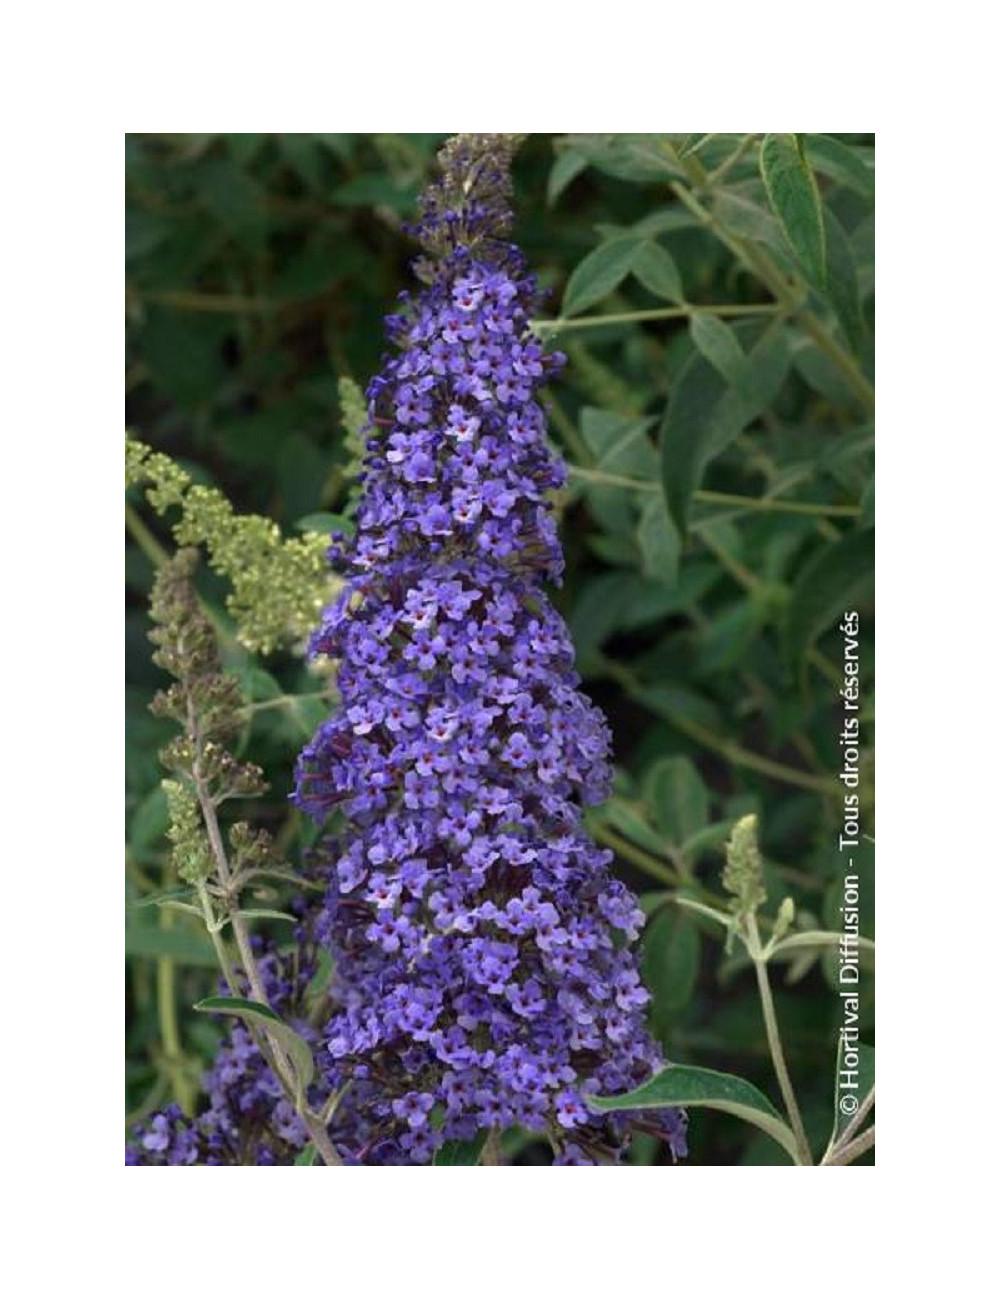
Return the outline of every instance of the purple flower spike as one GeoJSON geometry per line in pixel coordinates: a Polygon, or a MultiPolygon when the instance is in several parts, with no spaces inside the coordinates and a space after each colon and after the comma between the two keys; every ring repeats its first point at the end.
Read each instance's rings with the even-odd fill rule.
{"type": "MultiPolygon", "coordinates": [[[[267,1001],[311,1045],[318,1071],[306,1100],[317,1111],[339,1096],[328,1134],[346,1164],[428,1164],[443,1142],[515,1125],[549,1137],[556,1165],[612,1163],[621,1158],[632,1123],[661,1136],[676,1158],[686,1155],[686,1118],[677,1110],[609,1117],[590,1112],[586,1096],[629,1091],[663,1063],[642,1021],[647,998],[631,947],[644,918],[633,895],[609,873],[612,856],[587,837],[581,809],[606,798],[610,783],[608,726],[580,689],[567,630],[544,590],[563,570],[549,499],[566,474],[547,446],[540,390],[563,358],[545,354],[529,328],[538,288],[508,236],[512,136],[468,135],[455,137],[442,151],[443,178],[426,194],[417,233],[426,251],[415,267],[426,288],[386,322],[397,353],[369,385],[370,423],[356,538],[335,537],[332,552],[347,582],[313,639],[312,652],[337,658],[341,704],[299,756],[295,798],[318,822],[340,821],[318,844],[318,868],[327,890],[318,909],[302,904],[294,951],[257,950],[267,1001]],[[318,964],[316,944],[329,948],[334,971],[327,999],[309,997],[318,964]]],[[[192,1120],[172,1105],[139,1127],[125,1155],[128,1164],[290,1164],[307,1143],[307,1131],[244,1025],[235,1024],[204,1081],[209,1107],[192,1120]]]]}
{"type": "MultiPolygon", "coordinates": [[[[566,475],[547,445],[540,391],[563,358],[545,353],[529,327],[539,294],[518,250],[508,241],[510,137],[464,135],[445,147],[442,180],[427,193],[417,231],[426,251],[417,268],[427,287],[387,322],[396,353],[369,387],[370,428],[357,535],[338,555],[347,586],[313,638],[312,651],[338,659],[341,705],[300,755],[295,799],[321,823],[337,810],[345,819],[336,837],[322,841],[330,883],[317,931],[333,952],[335,1013],[324,1031],[329,1065],[345,1084],[366,1139],[355,1158],[369,1163],[426,1163],[445,1139],[469,1137],[482,1127],[515,1125],[548,1135],[560,1164],[603,1163],[621,1157],[629,1121],[590,1113],[585,1094],[625,1092],[663,1062],[643,1023],[644,992],[630,947],[643,920],[635,899],[609,872],[612,855],[589,840],[581,809],[606,797],[610,781],[607,723],[581,691],[567,629],[544,591],[563,570],[550,499],[566,475]]],[[[675,1151],[683,1147],[683,1125],[670,1120],[675,1151]]]]}

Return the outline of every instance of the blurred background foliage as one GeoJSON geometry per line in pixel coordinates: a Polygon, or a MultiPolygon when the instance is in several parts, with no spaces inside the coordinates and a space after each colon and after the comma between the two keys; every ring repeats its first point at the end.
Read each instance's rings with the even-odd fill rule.
{"type": "MultiPolygon", "coordinates": [[[[864,832],[873,834],[873,493],[874,137],[784,136],[767,159],[760,136],[530,136],[515,159],[516,236],[550,294],[539,330],[569,361],[551,397],[550,434],[572,468],[559,507],[568,574],[556,598],[573,631],[580,673],[614,729],[617,793],[590,821],[647,907],[643,968],[654,994],[652,1024],[670,1058],[745,1075],[777,1100],[752,972],[745,957],[725,955],[718,931],[670,902],[676,891],[717,901],[723,842],[736,817],[758,814],[773,916],[783,896],[795,898],[798,928],[836,927],[840,897],[839,620],[845,608],[861,611],[864,832]]],[[[338,381],[368,382],[383,353],[381,320],[408,279],[412,247],[403,230],[443,135],[134,135],[126,138],[127,423],[134,436],[180,465],[192,484],[219,489],[238,514],[262,515],[307,545],[348,507],[353,455],[338,397],[338,381]]],[[[147,603],[155,562],[174,542],[170,527],[135,486],[127,496],[127,1108],[131,1122],[165,1099],[191,1100],[218,1031],[188,1008],[215,985],[211,946],[190,917],[143,905],[170,888],[166,808],[157,753],[173,729],[147,711],[163,675],[151,664],[147,603]]],[[[239,751],[264,767],[271,792],[247,810],[294,863],[310,834],[286,803],[295,753],[331,706],[329,683],[306,666],[293,639],[266,655],[246,649],[231,618],[232,556],[225,575],[202,569],[201,594],[248,701],[239,751]]],[[[776,999],[790,1064],[814,1147],[829,1133],[839,1015],[833,955],[803,948],[779,970],[776,999]]],[[[786,1162],[775,1143],[723,1115],[698,1110],[691,1121],[692,1160],[708,1164],[786,1162]]],[[[873,855],[865,843],[861,932],[873,935],[873,855]]],[[[873,1035],[873,974],[865,968],[863,1039],[873,1035]]],[[[637,1146],[633,1161],[663,1162],[656,1145],[637,1146]]]]}

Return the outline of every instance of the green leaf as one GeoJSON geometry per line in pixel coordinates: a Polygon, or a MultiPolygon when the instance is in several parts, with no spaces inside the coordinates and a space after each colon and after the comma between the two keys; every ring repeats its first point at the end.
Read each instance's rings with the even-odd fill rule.
{"type": "Polygon", "coordinates": [[[851,1066],[852,1074],[844,1075],[845,1065],[845,1046],[842,1036],[838,1041],[837,1070],[835,1085],[833,1142],[838,1140],[875,1086],[875,1048],[859,1042],[856,1047],[859,1061],[851,1066]],[[845,1082],[856,1086],[844,1087],[845,1082]]]}
{"type": "Polygon", "coordinates": [[[665,906],[669,905],[674,896],[671,892],[661,889],[641,893],[638,897],[639,906],[648,920],[665,906]]]}
{"type": "Polygon", "coordinates": [[[217,219],[226,231],[247,248],[258,252],[264,246],[268,229],[267,194],[256,180],[229,160],[205,163],[201,169],[199,179],[199,192],[203,204],[217,219]]]}
{"type": "Polygon", "coordinates": [[[765,136],[761,150],[761,170],[771,205],[798,260],[809,281],[820,288],[826,284],[826,245],[819,190],[805,153],[801,135],[774,134],[765,136]]]}
{"type": "Polygon", "coordinates": [[[187,915],[192,915],[203,921],[204,919],[204,914],[201,908],[193,904],[184,902],[170,898],[165,898],[158,901],[158,906],[164,909],[181,912],[187,915]]]}
{"type": "Polygon", "coordinates": [[[675,177],[684,175],[663,146],[669,143],[669,137],[652,134],[591,134],[571,135],[566,138],[569,145],[585,156],[589,164],[601,172],[614,178],[631,182],[663,181],[671,176],[675,177]]]}
{"type": "Polygon", "coordinates": [[[644,506],[637,531],[637,539],[642,559],[642,571],[649,578],[672,587],[677,579],[681,550],[681,539],[673,522],[668,515],[665,502],[661,494],[649,497],[644,506]]]}
{"type": "Polygon", "coordinates": [[[655,623],[668,614],[684,607],[685,600],[678,586],[670,586],[641,577],[638,573],[603,573],[587,581],[571,612],[570,625],[579,663],[595,652],[616,631],[629,631],[655,623]]]}
{"type": "Polygon", "coordinates": [[[143,862],[159,856],[166,848],[164,840],[169,824],[169,816],[165,793],[161,786],[157,786],[137,806],[130,821],[128,841],[131,852],[138,861],[143,862]]]}
{"type": "Polygon", "coordinates": [[[636,809],[617,795],[613,795],[595,816],[606,818],[607,822],[634,843],[651,853],[662,857],[664,846],[658,833],[650,827],[636,809]]]}
{"type": "Polygon", "coordinates": [[[679,755],[663,758],[650,769],[643,784],[644,795],[657,825],[673,846],[681,846],[709,823],[709,796],[707,788],[698,771],[687,757],[679,755]]]}
{"type": "Polygon", "coordinates": [[[635,251],[631,263],[631,270],[636,279],[651,293],[658,297],[677,303],[683,302],[683,290],[681,278],[675,261],[665,249],[651,240],[644,240],[635,251]]]}
{"type": "Polygon", "coordinates": [[[732,824],[730,820],[705,825],[681,844],[682,854],[692,861],[697,861],[707,850],[721,849],[732,830],[732,824]]]}
{"type": "Polygon", "coordinates": [[[213,996],[196,1003],[194,1009],[198,1011],[231,1015],[261,1027],[288,1054],[293,1066],[300,1095],[304,1095],[314,1076],[314,1062],[311,1048],[308,1043],[269,1007],[261,1003],[247,999],[222,996],[213,996]]]}
{"type": "Polygon", "coordinates": [[[788,245],[781,226],[768,208],[766,194],[763,184],[756,180],[748,186],[744,186],[739,190],[728,187],[718,192],[713,207],[714,215],[734,234],[761,244],[785,258],[788,256],[788,245]]]}
{"type": "Polygon", "coordinates": [[[684,208],[677,206],[670,207],[655,209],[643,218],[628,227],[629,233],[638,234],[653,238],[661,234],[698,228],[700,221],[684,208]]]}
{"type": "Polygon", "coordinates": [[[272,675],[252,662],[236,664],[232,670],[238,681],[244,698],[249,701],[262,702],[278,698],[284,694],[282,687],[272,675]]]}
{"type": "Polygon", "coordinates": [[[579,263],[571,275],[567,284],[563,302],[562,314],[565,318],[578,314],[605,297],[615,289],[630,272],[632,259],[639,242],[635,237],[630,236],[616,239],[598,246],[579,263]]]}
{"type": "Polygon", "coordinates": [[[774,401],[784,382],[790,359],[787,337],[783,328],[768,327],[747,356],[744,377],[738,389],[729,387],[719,371],[698,352],[692,353],[678,374],[664,417],[660,435],[661,473],[669,512],[683,538],[686,534],[691,501],[702,480],[707,465],[774,401]]]}
{"type": "Polygon", "coordinates": [[[654,999],[649,1017],[655,1033],[663,1040],[669,1032],[676,1014],[688,1007],[697,977],[700,957],[700,935],[690,916],[677,907],[668,906],[659,911],[646,927],[643,936],[641,954],[643,977],[654,999]]]}
{"type": "Polygon", "coordinates": [[[320,190],[324,187],[318,140],[313,134],[278,134],[278,147],[291,167],[305,182],[308,187],[314,190],[320,190]]]}
{"type": "Polygon", "coordinates": [[[870,200],[875,200],[875,172],[855,149],[827,135],[808,134],[805,138],[808,155],[814,169],[870,200]]]}
{"type": "Polygon", "coordinates": [[[267,138],[264,134],[254,133],[237,133],[225,135],[226,144],[232,160],[241,168],[249,166],[265,144],[267,138]]]}
{"type": "Polygon", "coordinates": [[[127,263],[141,258],[163,244],[169,237],[172,231],[171,222],[164,217],[135,208],[126,206],[125,217],[125,259],[127,263]]]}
{"type": "Polygon", "coordinates": [[[554,205],[559,196],[576,177],[587,168],[588,164],[586,157],[577,151],[570,149],[558,155],[549,175],[547,190],[547,199],[549,206],[554,205]]]}
{"type": "Polygon", "coordinates": [[[694,155],[708,142],[714,137],[704,134],[698,135],[689,135],[684,138],[682,143],[675,145],[678,158],[683,159],[694,155]]]}
{"type": "Polygon", "coordinates": [[[480,1130],[476,1137],[467,1141],[451,1140],[445,1142],[434,1155],[433,1165],[458,1166],[474,1166],[478,1165],[488,1137],[488,1130],[480,1130]]]}
{"type": "Polygon", "coordinates": [[[859,351],[864,335],[864,326],[861,308],[856,264],[850,241],[836,217],[828,208],[824,207],[824,215],[829,271],[829,278],[826,295],[832,306],[845,336],[855,354],[859,351]]]}
{"type": "Polygon", "coordinates": [[[671,722],[679,718],[696,722],[706,728],[717,729],[721,724],[721,715],[717,707],[705,696],[685,686],[650,686],[635,691],[634,698],[651,712],[671,722]]]}
{"type": "Polygon", "coordinates": [[[329,703],[323,699],[306,698],[295,696],[290,707],[292,715],[302,735],[308,736],[312,735],[329,714],[329,703]]]}
{"type": "Polygon", "coordinates": [[[605,472],[634,477],[651,479],[655,477],[657,466],[656,453],[646,433],[654,422],[649,418],[634,418],[593,407],[585,407],[580,414],[580,432],[596,459],[598,468],[605,472]]]}
{"type": "Polygon", "coordinates": [[[309,1142],[298,1154],[293,1162],[294,1166],[312,1166],[315,1164],[316,1150],[315,1146],[309,1142]]]}
{"type": "Polygon", "coordinates": [[[738,422],[732,419],[725,424],[720,417],[720,402],[726,391],[723,378],[700,354],[694,353],[688,360],[679,373],[664,416],[660,436],[662,478],[669,512],[682,536],[686,535],[689,505],[712,455],[712,446],[723,447],[740,433],[738,422]]]}
{"type": "Polygon", "coordinates": [[[256,908],[242,909],[237,913],[241,918],[252,921],[269,920],[281,920],[295,923],[300,919],[293,915],[279,910],[256,908]]]}
{"type": "Polygon", "coordinates": [[[357,176],[337,187],[332,193],[338,204],[346,206],[369,207],[384,206],[398,213],[409,212],[417,198],[417,184],[400,181],[380,173],[366,173],[357,176]]]}
{"type": "Polygon", "coordinates": [[[172,400],[186,407],[192,407],[210,398],[225,376],[223,349],[228,327],[224,319],[204,315],[183,314],[151,306],[146,312],[144,325],[139,337],[144,358],[157,385],[172,400]]]}
{"type": "Polygon", "coordinates": [[[315,133],[314,138],[322,144],[342,162],[350,162],[352,158],[355,136],[348,133],[315,133]]]}
{"type": "Polygon", "coordinates": [[[296,520],[294,526],[299,532],[329,534],[335,531],[354,533],[354,522],[343,515],[325,512],[315,512],[296,520]]]}
{"type": "Polygon", "coordinates": [[[129,904],[130,910],[139,910],[151,907],[160,907],[176,901],[189,899],[194,896],[191,886],[183,885],[153,895],[149,895],[129,904]]]}
{"type": "Polygon", "coordinates": [[[795,580],[786,612],[785,647],[787,658],[793,667],[800,666],[817,638],[846,611],[870,601],[874,588],[874,529],[867,528],[846,536],[821,551],[806,564],[795,580]]]}
{"type": "Polygon", "coordinates": [[[746,357],[733,329],[721,319],[707,312],[697,312],[692,315],[689,326],[691,335],[696,347],[722,377],[735,387],[739,386],[743,379],[746,368],[746,357]]]}
{"type": "Polygon", "coordinates": [[[754,1085],[736,1076],[702,1068],[674,1064],[665,1068],[637,1089],[617,1097],[586,1097],[591,1108],[600,1112],[647,1109],[666,1106],[687,1107],[700,1106],[732,1114],[759,1128],[770,1136],[795,1157],[796,1152],[794,1135],[769,1101],[754,1085]]]}
{"type": "MultiPolygon", "coordinates": [[[[787,331],[778,322],[767,325],[748,353],[741,373],[737,377],[735,385],[725,397],[723,408],[723,423],[738,419],[742,429],[759,417],[775,400],[780,392],[791,363],[791,356],[787,331]]],[[[740,330],[760,328],[756,323],[743,322],[735,331],[739,337],[740,330]]]]}
{"type": "Polygon", "coordinates": [[[184,965],[215,968],[219,963],[211,942],[203,936],[181,928],[161,929],[148,926],[134,926],[125,928],[125,956],[154,959],[167,958],[184,965]]]}
{"type": "Polygon", "coordinates": [[[793,1166],[795,1162],[790,1158],[789,1154],[765,1134],[757,1131],[752,1137],[740,1156],[739,1161],[740,1166],[793,1166]]]}
{"type": "MultiPolygon", "coordinates": [[[[753,642],[757,637],[765,620],[764,588],[762,584],[749,599],[741,598],[727,608],[720,608],[712,619],[695,633],[694,642],[697,649],[698,672],[704,680],[710,680],[737,667],[747,654],[753,642]]],[[[703,537],[716,537],[719,525],[704,529],[703,537]]]]}

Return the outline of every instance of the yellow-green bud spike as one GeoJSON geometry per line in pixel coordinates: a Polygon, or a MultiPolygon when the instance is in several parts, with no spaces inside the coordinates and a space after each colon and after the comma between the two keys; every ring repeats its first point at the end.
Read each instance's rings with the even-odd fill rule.
{"type": "Polygon", "coordinates": [[[755,814],[748,814],[739,820],[734,826],[726,846],[726,860],[722,880],[724,888],[734,896],[733,910],[739,917],[754,912],[766,899],[763,875],[763,863],[757,841],[757,819],[755,814]]]}

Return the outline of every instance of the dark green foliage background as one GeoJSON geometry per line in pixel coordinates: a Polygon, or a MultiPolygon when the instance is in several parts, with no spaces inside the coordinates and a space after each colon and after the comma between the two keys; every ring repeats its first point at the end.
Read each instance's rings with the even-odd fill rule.
{"type": "MultiPolygon", "coordinates": [[[[593,831],[616,849],[621,873],[649,904],[644,966],[655,995],[652,1023],[671,1059],[742,1074],[778,1102],[751,968],[667,897],[679,883],[693,896],[720,894],[721,846],[735,816],[757,811],[770,888],[767,915],[791,894],[803,928],[837,923],[840,813],[836,625],[845,608],[861,611],[865,833],[873,835],[873,477],[874,153],[872,137],[785,137],[817,178],[819,209],[794,192],[783,230],[760,175],[761,136],[530,136],[515,159],[517,238],[552,294],[545,316],[674,314],[557,332],[570,361],[552,396],[551,438],[578,471],[559,505],[568,576],[556,599],[571,625],[587,690],[609,715],[620,773],[616,797],[593,817],[593,831]],[[768,314],[695,314],[685,304],[775,304],[768,314]],[[815,506],[802,513],[754,506],[763,497],[815,506]]],[[[290,535],[304,515],[343,508],[347,487],[336,380],[345,374],[365,385],[382,355],[381,319],[408,280],[411,245],[402,231],[443,137],[426,135],[132,136],[126,139],[127,421],[134,434],[226,493],[238,511],[268,514],[290,535]]],[[[132,1118],[170,1097],[179,1069],[195,1080],[211,1052],[216,1027],[188,1009],[215,987],[209,945],[186,918],[134,905],[168,885],[158,750],[172,732],[146,710],[162,675],[151,665],[146,608],[153,564],[131,534],[127,548],[128,1109],[132,1118]],[[163,1042],[164,990],[180,1010],[181,1057],[163,1042]]],[[[839,1009],[830,958],[813,953],[776,971],[778,1015],[814,1147],[829,1134],[839,1009]]],[[[247,809],[294,861],[308,833],[286,805],[293,757],[324,710],[316,701],[287,701],[253,715],[240,748],[268,771],[270,796],[247,809]]],[[[781,1150],[734,1119],[700,1110],[690,1120],[694,1163],[783,1163],[781,1150]]],[[[290,654],[257,661],[228,639],[223,651],[253,700],[317,691],[316,679],[290,654]]],[[[863,932],[873,933],[873,864],[866,859],[863,932]]],[[[133,495],[147,528],[168,547],[170,531],[133,495]]],[[[865,971],[865,1041],[873,1041],[873,977],[865,971]]],[[[202,591],[223,618],[224,587],[207,574],[202,591]]],[[[639,1147],[637,1162],[663,1162],[656,1147],[639,1147]]]]}

